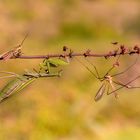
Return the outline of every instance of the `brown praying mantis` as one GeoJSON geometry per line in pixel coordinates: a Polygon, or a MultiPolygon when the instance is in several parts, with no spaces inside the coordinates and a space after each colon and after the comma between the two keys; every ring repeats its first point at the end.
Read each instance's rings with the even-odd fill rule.
{"type": "Polygon", "coordinates": [[[0,59],[5,61],[13,57],[17,57],[21,55],[21,52],[22,46],[25,40],[28,36],[28,33],[27,33],[22,41],[18,46],[14,48],[9,51],[5,52],[4,53],[0,55],[0,59]]]}

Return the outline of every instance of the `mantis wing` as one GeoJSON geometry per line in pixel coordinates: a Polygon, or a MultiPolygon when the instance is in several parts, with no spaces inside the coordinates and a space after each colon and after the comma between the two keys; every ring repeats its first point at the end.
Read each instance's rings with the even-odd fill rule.
{"type": "Polygon", "coordinates": [[[12,94],[17,93],[20,91],[35,80],[35,78],[30,78],[30,79],[24,76],[19,76],[21,77],[18,77],[15,79],[11,81],[6,85],[4,87],[0,92],[0,102],[12,95],[12,94]]]}
{"type": "Polygon", "coordinates": [[[48,58],[50,59],[46,59],[44,62],[45,64],[48,63],[53,67],[64,66],[64,65],[68,65],[68,62],[65,61],[61,59],[57,58],[48,58]]]}
{"type": "Polygon", "coordinates": [[[64,61],[64,60],[56,58],[52,58],[54,59],[49,59],[49,63],[56,66],[61,66],[68,65],[68,62],[64,61]]]}
{"type": "Polygon", "coordinates": [[[40,62],[40,67],[41,69],[46,71],[47,69],[48,73],[50,73],[51,69],[51,67],[55,67],[62,66],[70,64],[69,63],[61,59],[55,58],[48,58],[50,59],[45,59],[41,64],[40,62]]]}

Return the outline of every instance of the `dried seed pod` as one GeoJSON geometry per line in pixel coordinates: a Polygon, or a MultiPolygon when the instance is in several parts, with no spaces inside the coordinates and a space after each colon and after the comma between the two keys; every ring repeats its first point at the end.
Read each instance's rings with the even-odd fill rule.
{"type": "Polygon", "coordinates": [[[133,48],[136,52],[136,53],[140,54],[140,49],[136,44],[133,48]]]}
{"type": "Polygon", "coordinates": [[[63,46],[63,50],[65,53],[68,49],[68,47],[67,46],[63,46]]]}
{"type": "Polygon", "coordinates": [[[117,40],[116,42],[111,42],[111,44],[116,45],[118,44],[117,40]]]}

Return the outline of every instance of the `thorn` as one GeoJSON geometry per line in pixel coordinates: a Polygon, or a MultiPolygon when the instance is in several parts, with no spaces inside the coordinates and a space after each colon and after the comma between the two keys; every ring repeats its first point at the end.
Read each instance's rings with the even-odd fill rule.
{"type": "Polygon", "coordinates": [[[114,56],[115,58],[117,54],[119,49],[115,50],[114,51],[114,56]]]}
{"type": "Polygon", "coordinates": [[[103,57],[106,59],[108,59],[108,55],[107,55],[103,57]]]}
{"type": "Polygon", "coordinates": [[[69,56],[71,59],[72,57],[73,51],[70,49],[69,56]]]}
{"type": "Polygon", "coordinates": [[[137,52],[131,48],[129,50],[129,55],[135,54],[137,52]]]}
{"type": "Polygon", "coordinates": [[[59,58],[65,58],[65,55],[61,54],[60,54],[59,58]]]}
{"type": "Polygon", "coordinates": [[[119,53],[123,55],[124,53],[125,55],[126,49],[124,45],[121,45],[120,48],[121,52],[119,53]]]}
{"type": "Polygon", "coordinates": [[[90,55],[91,50],[88,49],[83,55],[86,57],[90,55]]]}

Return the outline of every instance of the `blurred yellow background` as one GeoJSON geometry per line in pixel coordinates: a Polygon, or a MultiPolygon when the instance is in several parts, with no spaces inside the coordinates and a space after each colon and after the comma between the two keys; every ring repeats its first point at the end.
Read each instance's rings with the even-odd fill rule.
{"type": "MultiPolygon", "coordinates": [[[[99,102],[95,102],[93,99],[101,83],[97,80],[79,63],[72,58],[71,64],[65,68],[61,78],[46,78],[38,80],[22,91],[23,92],[10,98],[6,101],[0,104],[0,140],[85,140],[140,140],[140,90],[119,90],[120,97],[117,101],[113,96],[106,96],[99,102]]],[[[62,47],[65,45],[73,50],[82,52],[88,49],[92,49],[95,53],[108,52],[116,47],[110,44],[112,43],[110,42],[117,41],[130,47],[140,43],[139,39],[140,35],[140,0],[35,0],[0,0],[0,52],[2,53],[12,48],[20,43],[28,31],[29,35],[23,46],[23,51],[25,55],[45,54],[52,53],[58,53],[62,52],[62,47]]],[[[11,72],[23,73],[26,69],[31,70],[39,64],[42,60],[22,60],[18,59],[4,62],[1,61],[1,66],[0,70],[13,71],[11,72]]],[[[103,75],[106,71],[113,64],[114,58],[105,61],[104,58],[91,58],[90,61],[98,67],[99,73],[103,75]]],[[[118,71],[122,70],[135,60],[135,56],[130,57],[125,57],[121,58],[122,62],[118,71]]],[[[120,78],[123,80],[127,80],[131,76],[135,76],[138,72],[138,64],[129,72],[120,78]]],[[[8,80],[8,79],[0,81],[1,88],[8,80]]],[[[79,59],[86,63],[84,59],[79,59]]]]}

